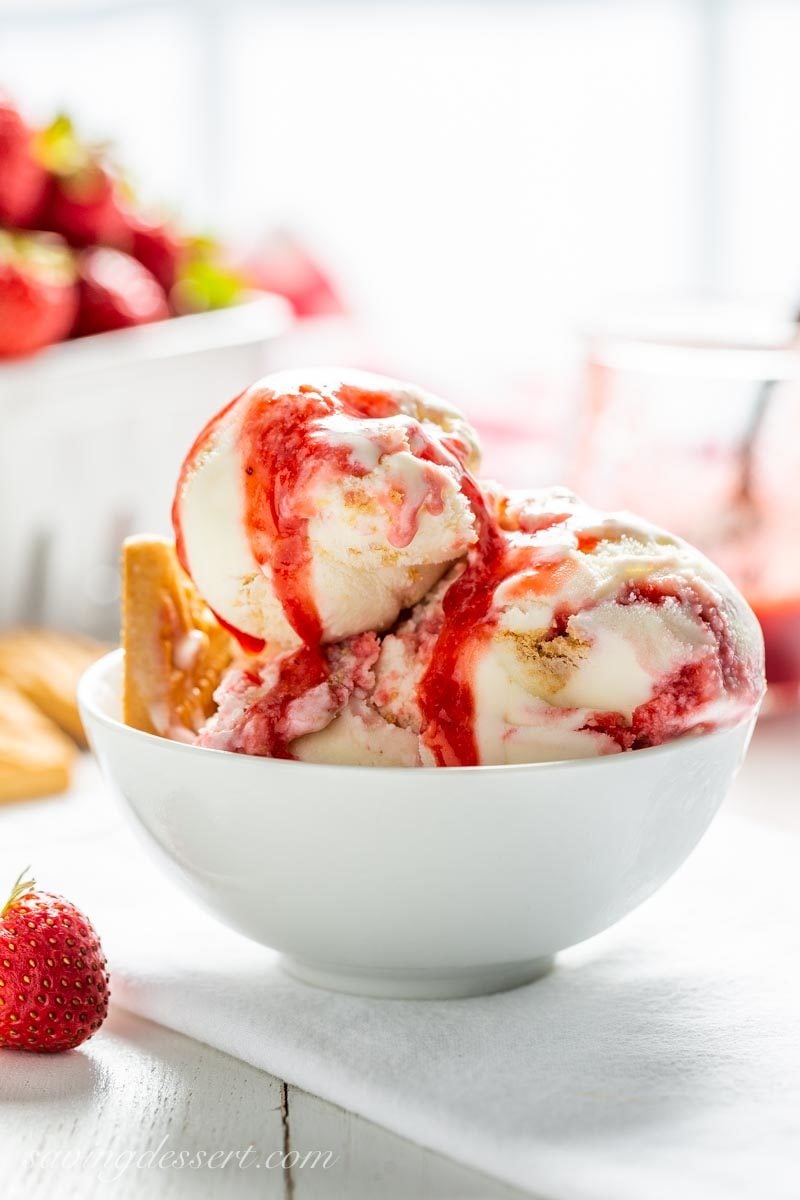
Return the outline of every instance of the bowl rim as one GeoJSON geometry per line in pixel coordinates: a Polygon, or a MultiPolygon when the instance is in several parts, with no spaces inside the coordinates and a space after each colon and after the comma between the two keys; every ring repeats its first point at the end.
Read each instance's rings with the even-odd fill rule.
{"type": "Polygon", "coordinates": [[[647,747],[634,752],[522,763],[453,767],[409,767],[312,763],[244,754],[181,742],[140,730],[109,714],[96,702],[91,693],[98,677],[104,677],[121,664],[125,653],[121,646],[99,658],[86,669],[79,680],[77,696],[81,711],[108,728],[123,732],[135,741],[166,746],[178,753],[231,758],[252,764],[247,769],[266,770],[278,767],[307,772],[366,772],[381,775],[442,777],[443,771],[449,776],[505,774],[515,772],[597,768],[602,763],[604,769],[627,769],[621,764],[656,757],[679,755],[691,744],[721,740],[747,725],[754,725],[762,703],[763,695],[740,720],[710,732],[691,733],[654,747],[647,747]]]}

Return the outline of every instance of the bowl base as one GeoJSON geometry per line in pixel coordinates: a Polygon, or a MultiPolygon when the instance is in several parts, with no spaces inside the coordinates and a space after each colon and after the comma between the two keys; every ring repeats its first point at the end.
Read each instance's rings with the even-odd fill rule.
{"type": "Polygon", "coordinates": [[[464,998],[506,991],[535,981],[552,969],[555,956],[544,956],[530,960],[470,968],[436,969],[415,968],[395,969],[340,967],[330,964],[318,964],[283,955],[280,963],[289,976],[316,987],[356,995],[395,999],[438,1000],[464,998]]]}

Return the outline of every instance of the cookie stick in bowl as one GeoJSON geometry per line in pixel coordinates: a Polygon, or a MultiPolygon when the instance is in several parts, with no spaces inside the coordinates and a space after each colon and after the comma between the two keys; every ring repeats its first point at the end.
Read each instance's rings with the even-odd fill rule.
{"type": "Polygon", "coordinates": [[[233,655],[235,642],[216,619],[178,563],[174,545],[166,539],[144,535],[126,540],[123,550],[122,642],[125,652],[123,711],[125,723],[141,730],[182,741],[191,741],[213,709],[213,693],[233,655]]]}

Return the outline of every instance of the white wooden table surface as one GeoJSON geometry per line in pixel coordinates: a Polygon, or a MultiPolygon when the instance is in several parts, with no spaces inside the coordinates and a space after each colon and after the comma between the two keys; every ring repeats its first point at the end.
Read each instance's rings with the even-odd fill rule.
{"type": "MultiPolygon", "coordinates": [[[[217,1051],[114,1008],[106,1026],[81,1052],[53,1059],[13,1052],[0,1052],[0,1192],[4,1200],[86,1200],[109,1196],[126,1200],[145,1196],[164,1197],[284,1197],[288,1200],[441,1200],[506,1200],[523,1194],[423,1149],[217,1051]],[[147,1151],[196,1153],[239,1152],[241,1158],[200,1168],[148,1165],[147,1151]],[[283,1169],[279,1160],[287,1152],[331,1151],[336,1162],[283,1169]]],[[[793,717],[761,723],[748,760],[727,804],[780,827],[800,831],[797,779],[800,760],[800,719],[793,717]]]]}

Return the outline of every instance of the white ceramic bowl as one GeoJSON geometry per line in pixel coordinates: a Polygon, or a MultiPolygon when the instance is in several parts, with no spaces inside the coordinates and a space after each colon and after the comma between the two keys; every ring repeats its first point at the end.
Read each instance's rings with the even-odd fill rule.
{"type": "Polygon", "coordinates": [[[733,728],[647,750],[596,759],[501,767],[413,770],[312,765],[237,755],[172,742],[131,729],[120,721],[121,650],[98,661],[82,679],[79,697],[83,719],[104,772],[184,887],[220,919],[257,942],[281,951],[287,971],[312,984],[368,995],[427,998],[464,996],[505,989],[534,979],[550,967],[555,953],[611,926],[653,893],[683,862],[707,828],[743,758],[756,715],[733,728]]]}

